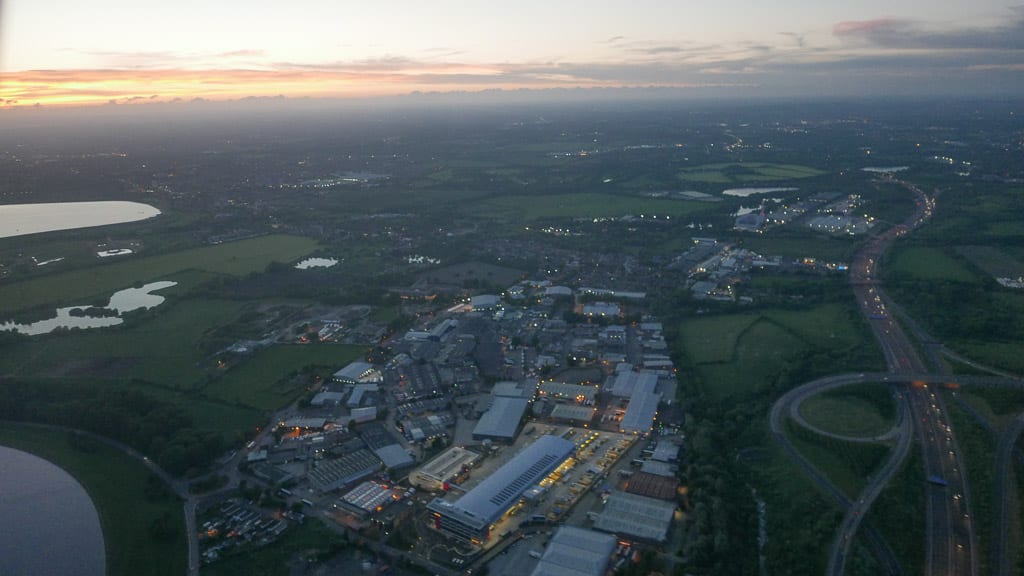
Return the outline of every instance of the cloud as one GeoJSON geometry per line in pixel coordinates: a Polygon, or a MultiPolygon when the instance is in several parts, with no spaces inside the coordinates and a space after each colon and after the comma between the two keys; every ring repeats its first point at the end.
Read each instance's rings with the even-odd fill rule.
{"type": "Polygon", "coordinates": [[[791,32],[779,32],[780,35],[792,38],[793,40],[799,48],[806,48],[806,40],[804,35],[799,33],[791,32]]]}
{"type": "Polygon", "coordinates": [[[774,44],[747,42],[724,44],[688,42],[684,40],[641,42],[614,35],[605,41],[612,55],[603,60],[492,62],[465,61],[458,51],[441,46],[424,51],[419,59],[393,54],[371,59],[312,62],[275,61],[262,51],[248,48],[209,54],[182,54],[167,52],[91,52],[106,65],[84,70],[35,70],[0,73],[0,105],[5,107],[47,104],[86,104],[189,101],[195,98],[218,100],[284,95],[288,97],[333,97],[440,92],[528,89],[636,87],[640,86],[740,88],[765,94],[888,93],[981,89],[1002,93],[1024,92],[1024,11],[1019,10],[1004,24],[987,28],[948,27],[938,28],[917,21],[886,18],[835,23],[831,33],[839,42],[815,43],[813,33],[779,32],[785,39],[774,44]]]}
{"type": "Polygon", "coordinates": [[[1018,8],[1012,10],[1012,16],[1007,23],[989,27],[955,27],[937,28],[918,21],[886,18],[862,21],[848,21],[836,23],[832,33],[838,38],[859,41],[879,47],[890,48],[944,50],[1024,50],[1024,9],[1018,8]]]}
{"type": "Polygon", "coordinates": [[[262,57],[266,55],[266,51],[259,49],[242,49],[233,51],[223,52],[215,55],[216,57],[221,58],[248,57],[262,57]]]}

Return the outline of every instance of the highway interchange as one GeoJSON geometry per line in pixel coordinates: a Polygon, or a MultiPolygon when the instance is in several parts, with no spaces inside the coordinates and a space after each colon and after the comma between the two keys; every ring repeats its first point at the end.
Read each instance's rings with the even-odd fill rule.
{"type": "MultiPolygon", "coordinates": [[[[914,186],[901,183],[915,195],[916,209],[909,221],[871,239],[857,255],[851,267],[851,283],[859,305],[883,351],[888,369],[887,373],[834,375],[792,389],[774,404],[770,418],[773,435],[808,476],[836,500],[845,513],[830,551],[827,575],[843,575],[857,531],[875,499],[901,467],[915,439],[922,452],[926,476],[937,481],[920,487],[926,491],[926,574],[977,575],[978,555],[967,479],[955,432],[946,414],[943,396],[935,391],[936,386],[950,385],[955,379],[944,368],[934,350],[942,346],[930,338],[910,318],[903,318],[925,350],[928,362],[923,359],[895,316],[898,311],[877,280],[877,262],[896,239],[923,224],[934,211],[934,201],[914,186]],[[888,433],[871,438],[856,438],[827,433],[810,425],[798,414],[804,399],[829,390],[860,382],[888,382],[898,409],[897,422],[888,433]],[[857,442],[894,442],[888,458],[855,500],[851,501],[790,444],[784,433],[784,417],[790,417],[796,424],[841,440],[857,442]]],[[[994,546],[993,564],[1000,574],[1008,573],[1008,556],[1005,544],[1008,462],[1024,422],[1020,417],[1000,440],[1000,459],[996,465],[997,518],[994,534],[1003,536],[994,546]]],[[[868,527],[866,540],[888,574],[902,574],[902,569],[881,537],[868,527]]],[[[1024,388],[1024,382],[994,370],[998,377],[956,377],[956,385],[1005,385],[1024,388]]]]}

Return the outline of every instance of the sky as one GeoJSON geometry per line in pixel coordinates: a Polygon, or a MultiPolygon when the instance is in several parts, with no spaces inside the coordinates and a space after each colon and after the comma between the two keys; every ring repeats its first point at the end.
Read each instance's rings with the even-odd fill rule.
{"type": "Polygon", "coordinates": [[[515,0],[287,0],[0,0],[0,107],[100,105],[285,96],[295,98],[371,97],[426,92],[575,88],[667,87],[695,97],[979,96],[1024,94],[1024,4],[987,0],[856,0],[778,0],[771,2],[748,0],[515,0]]]}

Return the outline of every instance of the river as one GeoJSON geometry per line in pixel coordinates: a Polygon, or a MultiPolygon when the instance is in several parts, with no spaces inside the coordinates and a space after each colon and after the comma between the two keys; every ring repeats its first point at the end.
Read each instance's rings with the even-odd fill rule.
{"type": "Polygon", "coordinates": [[[0,574],[7,576],[32,576],[48,574],[67,576],[103,576],[106,570],[104,542],[97,510],[83,487],[63,469],[37,456],[7,447],[0,446],[0,536],[0,574]]]}

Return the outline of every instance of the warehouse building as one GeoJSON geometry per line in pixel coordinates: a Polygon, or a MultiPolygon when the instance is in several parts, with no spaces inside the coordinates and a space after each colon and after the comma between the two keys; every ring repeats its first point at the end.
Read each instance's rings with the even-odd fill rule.
{"type": "Polygon", "coordinates": [[[489,539],[491,526],[503,516],[520,498],[527,490],[536,485],[564,462],[575,452],[575,443],[556,436],[546,435],[540,437],[475,487],[452,503],[438,498],[427,505],[434,521],[435,528],[455,538],[474,543],[481,543],[489,539]]]}
{"type": "Polygon", "coordinates": [[[668,533],[676,507],[676,503],[618,491],[613,491],[604,508],[594,523],[594,529],[615,534],[621,537],[633,538],[641,540],[661,543],[666,541],[668,533]]]}
{"type": "Polygon", "coordinates": [[[552,538],[531,576],[602,576],[607,568],[612,554],[616,550],[617,541],[614,536],[572,526],[561,526],[552,538]]]}
{"type": "Polygon", "coordinates": [[[493,397],[491,406],[482,416],[473,430],[472,436],[474,440],[482,440],[489,439],[495,441],[510,443],[515,439],[522,417],[529,403],[529,399],[500,396],[493,397]]]}
{"type": "Polygon", "coordinates": [[[433,492],[442,490],[446,484],[460,482],[460,478],[468,471],[480,456],[476,453],[459,446],[452,446],[427,463],[414,473],[410,475],[410,483],[415,486],[433,492]]]}

